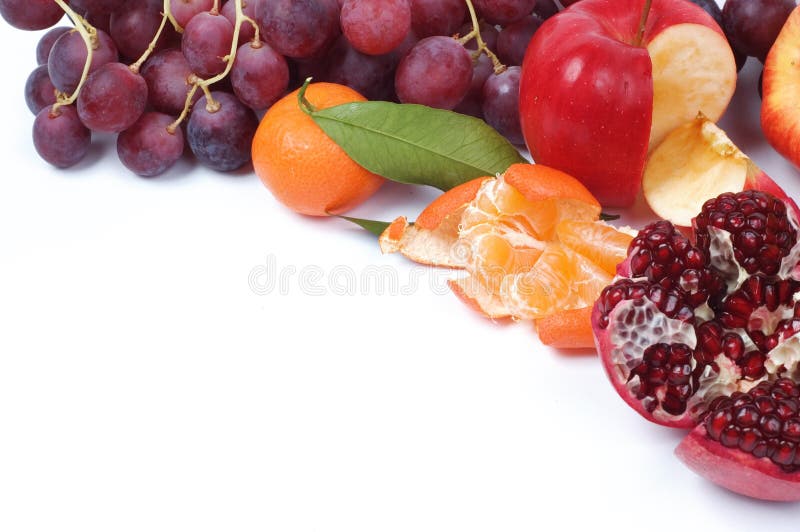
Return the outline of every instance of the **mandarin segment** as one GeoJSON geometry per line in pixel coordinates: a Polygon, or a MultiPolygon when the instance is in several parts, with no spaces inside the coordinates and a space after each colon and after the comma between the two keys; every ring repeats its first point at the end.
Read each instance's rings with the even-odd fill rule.
{"type": "Polygon", "coordinates": [[[593,262],[612,275],[616,274],[617,265],[626,259],[629,244],[633,237],[609,225],[599,222],[589,222],[573,220],[562,220],[555,229],[558,239],[562,244],[579,253],[593,262]]]}

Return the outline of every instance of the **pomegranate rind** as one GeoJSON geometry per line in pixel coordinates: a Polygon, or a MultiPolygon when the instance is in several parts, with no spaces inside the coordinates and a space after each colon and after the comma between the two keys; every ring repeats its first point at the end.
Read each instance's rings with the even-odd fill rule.
{"type": "MultiPolygon", "coordinates": [[[[620,397],[632,408],[647,420],[660,425],[677,428],[693,428],[698,421],[688,412],[678,417],[655,410],[662,415],[655,414],[647,409],[641,400],[637,399],[628,388],[628,375],[624,375],[620,369],[621,364],[615,361],[617,351],[624,349],[620,342],[610,336],[611,325],[617,322],[620,314],[628,312],[636,304],[630,300],[618,304],[609,314],[609,326],[605,329],[600,326],[602,312],[596,303],[592,309],[591,324],[595,340],[595,345],[607,376],[620,397]]],[[[686,343],[692,350],[696,345],[696,338],[693,328],[689,325],[681,326],[677,320],[672,320],[661,313],[646,297],[641,314],[651,314],[660,320],[658,327],[663,331],[660,336],[646,337],[640,336],[632,340],[634,345],[638,340],[639,345],[627,346],[631,349],[636,349],[641,352],[632,354],[632,358],[641,358],[646,347],[663,341],[667,343],[677,342],[686,343]]],[[[632,326],[639,330],[646,328],[651,330],[657,327],[633,320],[632,326]]]]}
{"type": "Polygon", "coordinates": [[[676,448],[675,453],[691,470],[706,479],[731,491],[754,498],[772,501],[800,501],[800,473],[786,473],[767,458],[757,458],[736,448],[732,449],[724,446],[708,437],[705,426],[701,424],[686,436],[676,448]]]}

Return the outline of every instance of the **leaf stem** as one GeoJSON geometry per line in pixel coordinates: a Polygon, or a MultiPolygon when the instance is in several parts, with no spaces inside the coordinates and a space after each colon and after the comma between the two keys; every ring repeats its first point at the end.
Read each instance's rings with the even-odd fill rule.
{"type": "Polygon", "coordinates": [[[507,68],[489,48],[481,36],[479,23],[476,12],[471,0],[465,0],[469,12],[473,30],[459,41],[462,45],[474,38],[477,44],[477,50],[476,54],[473,58],[477,60],[481,53],[485,53],[489,57],[492,62],[495,74],[499,74],[505,71],[507,68]]]}
{"type": "Polygon", "coordinates": [[[97,38],[96,29],[89,24],[84,18],[79,15],[63,0],[54,0],[73,22],[75,28],[81,36],[85,44],[87,51],[87,56],[79,83],[72,95],[59,94],[56,102],[52,107],[51,114],[55,114],[61,106],[71,105],[77,99],[81,89],[87,78],[91,67],[93,56],[93,52],[97,42],[97,38]]]}

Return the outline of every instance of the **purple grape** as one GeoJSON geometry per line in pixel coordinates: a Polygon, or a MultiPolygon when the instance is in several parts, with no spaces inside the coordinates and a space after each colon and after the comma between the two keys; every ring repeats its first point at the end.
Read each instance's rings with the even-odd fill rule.
{"type": "Polygon", "coordinates": [[[91,131],[83,125],[78,116],[74,106],[64,106],[53,112],[51,107],[42,109],[38,114],[33,125],[33,140],[36,151],[45,161],[59,168],[66,168],[72,166],[81,160],[88,152],[91,142],[91,131]]]}
{"type": "Polygon", "coordinates": [[[106,13],[110,15],[111,13],[126,7],[127,0],[70,0],[70,4],[77,12],[82,13],[92,12],[97,13],[106,13]]]}
{"type": "Polygon", "coordinates": [[[174,165],[183,153],[185,144],[182,128],[178,127],[172,131],[168,129],[174,121],[173,117],[165,114],[154,112],[148,112],[143,114],[137,122],[118,136],[117,141],[117,153],[122,163],[130,170],[136,174],[145,177],[153,177],[162,173],[174,165]]]}
{"type": "MultiPolygon", "coordinates": [[[[545,20],[558,13],[559,9],[554,0],[537,0],[533,11],[536,15],[545,20]]],[[[709,0],[713,2],[715,0],[709,0]]],[[[706,0],[699,0],[704,1],[706,0]]]]}
{"type": "Polygon", "coordinates": [[[350,43],[356,50],[369,55],[380,55],[388,53],[397,47],[403,40],[410,30],[411,26],[411,12],[408,0],[345,0],[340,15],[342,31],[350,43]]]}
{"type": "MultiPolygon", "coordinates": [[[[496,49],[498,35],[499,33],[495,26],[489,24],[483,21],[479,21],[479,31],[484,42],[489,49],[494,52],[496,49]]],[[[471,22],[463,24],[458,32],[459,36],[465,36],[473,31],[473,26],[471,22]]],[[[465,43],[464,46],[469,50],[477,50],[477,41],[473,38],[465,43]]]]}
{"type": "Polygon", "coordinates": [[[212,113],[206,107],[207,100],[204,95],[195,106],[187,125],[187,139],[191,150],[202,164],[218,171],[232,171],[248,163],[251,157],[251,145],[258,123],[254,113],[234,96],[226,92],[213,91],[212,99],[219,104],[219,109],[212,113]]]}
{"type": "Polygon", "coordinates": [[[420,38],[424,38],[437,35],[450,36],[454,34],[462,24],[467,16],[466,3],[462,0],[411,0],[412,26],[414,33],[420,38]]]}
{"type": "Polygon", "coordinates": [[[185,29],[182,41],[182,50],[192,70],[198,75],[204,78],[210,78],[224,71],[227,63],[222,59],[230,54],[231,43],[233,38],[234,29],[226,17],[218,14],[200,13],[191,19],[185,29]]]}
{"type": "Polygon", "coordinates": [[[490,75],[483,87],[483,112],[485,121],[514,144],[520,145],[524,143],[519,115],[519,87],[521,68],[517,66],[512,66],[499,75],[490,75]]]}
{"type": "Polygon", "coordinates": [[[288,66],[283,56],[274,51],[268,44],[262,42],[256,47],[251,43],[243,44],[238,51],[231,71],[230,78],[235,95],[246,105],[254,109],[265,109],[269,107],[287,91],[289,80],[289,73],[288,66]]]}
{"type": "Polygon", "coordinates": [[[196,15],[203,12],[209,12],[213,8],[214,0],[170,0],[170,8],[173,16],[180,26],[185,28],[191,19],[196,15]]]}
{"type": "MultiPolygon", "coordinates": [[[[74,92],[78,85],[83,71],[87,56],[86,46],[80,34],[73,30],[65,33],[56,40],[48,57],[48,68],[50,77],[55,87],[62,92],[70,94],[74,92]]],[[[117,48],[109,35],[101,30],[97,30],[97,47],[93,49],[92,62],[90,68],[90,73],[96,71],[100,66],[118,60],[117,48]]]]}
{"type": "Polygon", "coordinates": [[[108,63],[90,75],[80,92],[77,103],[78,114],[82,122],[93,131],[116,133],[125,130],[137,121],[146,108],[148,92],[147,85],[143,77],[122,63],[108,63]]]}
{"type": "Polygon", "coordinates": [[[262,36],[278,53],[293,58],[309,58],[319,53],[339,35],[339,7],[336,0],[271,0],[262,2],[257,8],[257,19],[263,32],[262,36]]]}
{"type": "MultiPolygon", "coordinates": [[[[168,49],[157,53],[150,57],[141,68],[141,74],[148,86],[148,96],[150,104],[159,112],[178,116],[183,110],[188,92],[192,86],[189,82],[189,78],[192,74],[191,68],[181,51],[176,49],[168,49]]],[[[201,96],[201,91],[196,91],[193,102],[197,101],[201,96]]]]}
{"type": "Polygon", "coordinates": [[[73,29],[69,27],[57,27],[51,29],[42,36],[37,45],[36,52],[36,56],[37,64],[42,65],[47,65],[48,57],[53,45],[58,38],[65,33],[73,29]]]}
{"type": "MultiPolygon", "coordinates": [[[[116,44],[121,55],[135,61],[145,52],[160,26],[162,19],[161,2],[150,1],[138,2],[112,14],[110,20],[110,34],[116,44]]],[[[172,28],[168,24],[163,31],[156,44],[155,50],[159,50],[165,47],[169,39],[172,28]]]]}
{"type": "Polygon", "coordinates": [[[19,29],[26,30],[42,30],[51,27],[60,21],[64,14],[61,8],[56,3],[51,0],[0,0],[0,15],[11,25],[19,29]]]}
{"type": "Polygon", "coordinates": [[[749,56],[755,57],[763,62],[789,15],[796,6],[795,0],[727,0],[722,11],[723,27],[733,48],[749,56]]]}
{"type": "Polygon", "coordinates": [[[314,79],[322,80],[348,86],[369,100],[391,100],[394,95],[394,73],[399,60],[395,52],[382,55],[366,55],[354,49],[345,37],[341,35],[327,57],[327,69],[324,74],[314,79]]]}
{"type": "MultiPolygon", "coordinates": [[[[252,41],[255,36],[255,30],[252,24],[244,20],[240,28],[239,45],[252,41]]],[[[220,13],[228,19],[232,26],[235,25],[236,19],[235,0],[228,0],[221,9],[220,13]]],[[[263,0],[243,0],[243,13],[251,19],[256,21],[256,11],[258,4],[263,0]]]]}
{"type": "Polygon", "coordinates": [[[29,76],[26,82],[25,89],[25,99],[28,107],[35,116],[43,109],[56,103],[57,98],[57,92],[49,77],[46,65],[39,65],[29,76]]]}
{"type": "Polygon", "coordinates": [[[500,32],[497,42],[497,54],[502,63],[508,66],[521,65],[523,60],[528,46],[533,36],[543,22],[541,19],[535,16],[527,16],[503,28],[500,32]]]}
{"type": "Polygon", "coordinates": [[[454,111],[479,118],[483,118],[482,101],[483,103],[483,88],[486,81],[493,72],[493,65],[491,59],[484,54],[481,54],[473,66],[473,72],[469,90],[464,98],[454,109],[454,111]]]}
{"type": "Polygon", "coordinates": [[[538,0],[474,0],[473,3],[478,14],[488,22],[492,24],[505,25],[514,22],[531,13],[536,5],[538,0]]]}
{"type": "Polygon", "coordinates": [[[415,103],[443,109],[453,109],[465,96],[469,88],[472,77],[472,62],[468,51],[453,38],[441,36],[434,36],[422,40],[413,47],[403,59],[397,69],[395,77],[395,86],[400,101],[404,103],[415,103]]]}

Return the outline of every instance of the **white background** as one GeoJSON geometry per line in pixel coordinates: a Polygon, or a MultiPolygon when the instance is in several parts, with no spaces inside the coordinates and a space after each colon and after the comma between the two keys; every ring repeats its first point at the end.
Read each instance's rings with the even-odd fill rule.
{"type": "MultiPolygon", "coordinates": [[[[0,531],[254,530],[268,531],[426,531],[595,529],[638,530],[797,530],[798,505],[764,503],[736,496],[695,476],[671,454],[683,433],[648,424],[618,399],[594,356],[570,356],[541,347],[529,324],[500,325],[476,316],[443,288],[448,274],[418,267],[397,256],[381,256],[374,238],[340,221],[304,218],[284,210],[249,171],[225,176],[185,161],[159,179],[144,180],[131,175],[118,163],[112,139],[99,139],[84,162],[67,172],[53,169],[36,157],[30,138],[32,118],[23,101],[23,84],[33,66],[37,36],[0,25],[3,59],[0,195],[0,531]],[[302,284],[295,273],[285,288],[259,295],[250,288],[250,277],[263,282],[271,260],[274,273],[305,270],[313,282],[302,284]],[[399,287],[381,292],[361,277],[375,265],[396,277],[399,287]],[[348,276],[357,280],[345,296],[334,292],[348,276]]],[[[760,66],[750,59],[723,125],[741,147],[793,194],[800,192],[797,172],[768,148],[760,133],[756,87],[760,66]]],[[[387,219],[399,214],[416,215],[435,194],[389,184],[355,215],[387,219]]]]}

